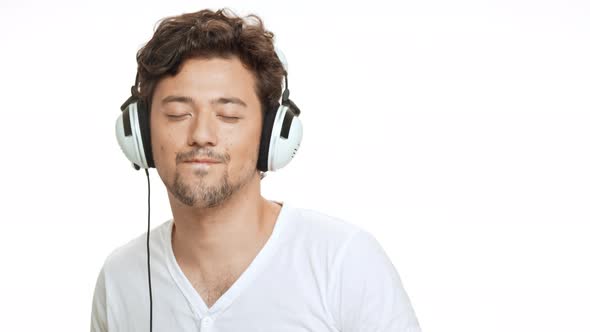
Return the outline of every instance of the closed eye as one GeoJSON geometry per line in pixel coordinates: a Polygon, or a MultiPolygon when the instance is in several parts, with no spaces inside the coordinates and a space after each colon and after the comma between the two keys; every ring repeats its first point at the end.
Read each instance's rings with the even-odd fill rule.
{"type": "Polygon", "coordinates": [[[187,114],[176,115],[168,114],[167,113],[167,117],[171,118],[172,119],[179,119],[184,117],[188,115],[191,115],[187,113],[187,114]]]}
{"type": "Polygon", "coordinates": [[[233,121],[240,119],[239,117],[234,117],[228,116],[218,115],[222,118],[230,120],[235,120],[233,121]]]}

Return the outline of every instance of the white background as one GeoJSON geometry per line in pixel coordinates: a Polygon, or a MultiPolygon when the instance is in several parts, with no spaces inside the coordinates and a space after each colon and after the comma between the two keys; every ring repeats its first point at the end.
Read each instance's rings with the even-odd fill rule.
{"type": "MultiPolygon", "coordinates": [[[[289,63],[291,97],[301,107],[305,138],[293,163],[263,180],[263,196],[344,218],[370,231],[379,240],[399,272],[424,331],[590,331],[590,4],[586,1],[551,0],[358,2],[350,4],[265,1],[120,1],[116,2],[2,1],[0,8],[0,205],[0,331],[88,331],[94,283],[104,259],[112,250],[146,231],[147,190],[145,173],[133,170],[120,151],[114,135],[114,122],[135,78],[135,53],[151,36],[159,18],[226,5],[240,14],[257,13],[274,34],[289,63]]],[[[152,169],[152,228],[171,217],[164,187],[152,169]]]]}

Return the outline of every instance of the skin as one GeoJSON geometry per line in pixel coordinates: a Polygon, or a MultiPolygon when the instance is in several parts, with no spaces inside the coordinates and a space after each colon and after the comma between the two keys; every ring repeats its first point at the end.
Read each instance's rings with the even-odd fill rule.
{"type": "Polygon", "coordinates": [[[209,59],[197,58],[184,60],[177,75],[164,77],[156,86],[152,100],[150,119],[154,162],[158,173],[167,189],[173,217],[172,246],[178,264],[209,307],[228,289],[249,265],[268,239],[272,231],[281,207],[278,203],[267,200],[261,196],[259,173],[256,166],[262,123],[261,104],[256,94],[254,74],[245,67],[237,57],[226,59],[217,57],[209,59]],[[204,157],[220,161],[206,169],[199,168],[193,163],[185,162],[198,157],[204,157]],[[247,105],[241,105],[237,102],[213,102],[221,97],[228,98],[233,97],[238,98],[247,105]],[[180,100],[162,103],[169,96],[191,97],[192,101],[180,100]]]}

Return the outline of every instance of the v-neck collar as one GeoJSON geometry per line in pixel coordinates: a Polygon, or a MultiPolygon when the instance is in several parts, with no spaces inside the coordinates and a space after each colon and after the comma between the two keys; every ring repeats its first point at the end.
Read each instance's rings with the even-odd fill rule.
{"type": "Polygon", "coordinates": [[[272,255],[276,250],[280,239],[282,238],[281,233],[284,225],[288,207],[284,202],[276,202],[282,204],[273,229],[269,237],[264,245],[247,268],[223,295],[209,308],[198,292],[194,288],[191,283],[181,269],[174,255],[172,247],[172,239],[173,219],[169,220],[161,239],[163,241],[162,246],[165,250],[166,264],[173,280],[179,288],[188,302],[194,314],[200,319],[205,316],[214,318],[220,314],[231,305],[231,304],[241,293],[256,277],[268,262],[272,255]]]}

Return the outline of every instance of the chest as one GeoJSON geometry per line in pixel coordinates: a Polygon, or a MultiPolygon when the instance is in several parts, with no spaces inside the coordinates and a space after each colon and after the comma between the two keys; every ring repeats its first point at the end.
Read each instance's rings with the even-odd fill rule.
{"type": "Polygon", "coordinates": [[[216,268],[210,268],[206,270],[195,268],[190,268],[180,263],[180,266],[191,285],[208,307],[212,307],[218,299],[230,289],[247,269],[249,265],[249,261],[245,261],[229,266],[220,266],[216,268]]]}
{"type": "Polygon", "coordinates": [[[228,272],[214,275],[210,275],[206,277],[189,277],[189,280],[194,288],[208,307],[212,307],[215,302],[234,284],[239,277],[235,272],[228,272]]]}

